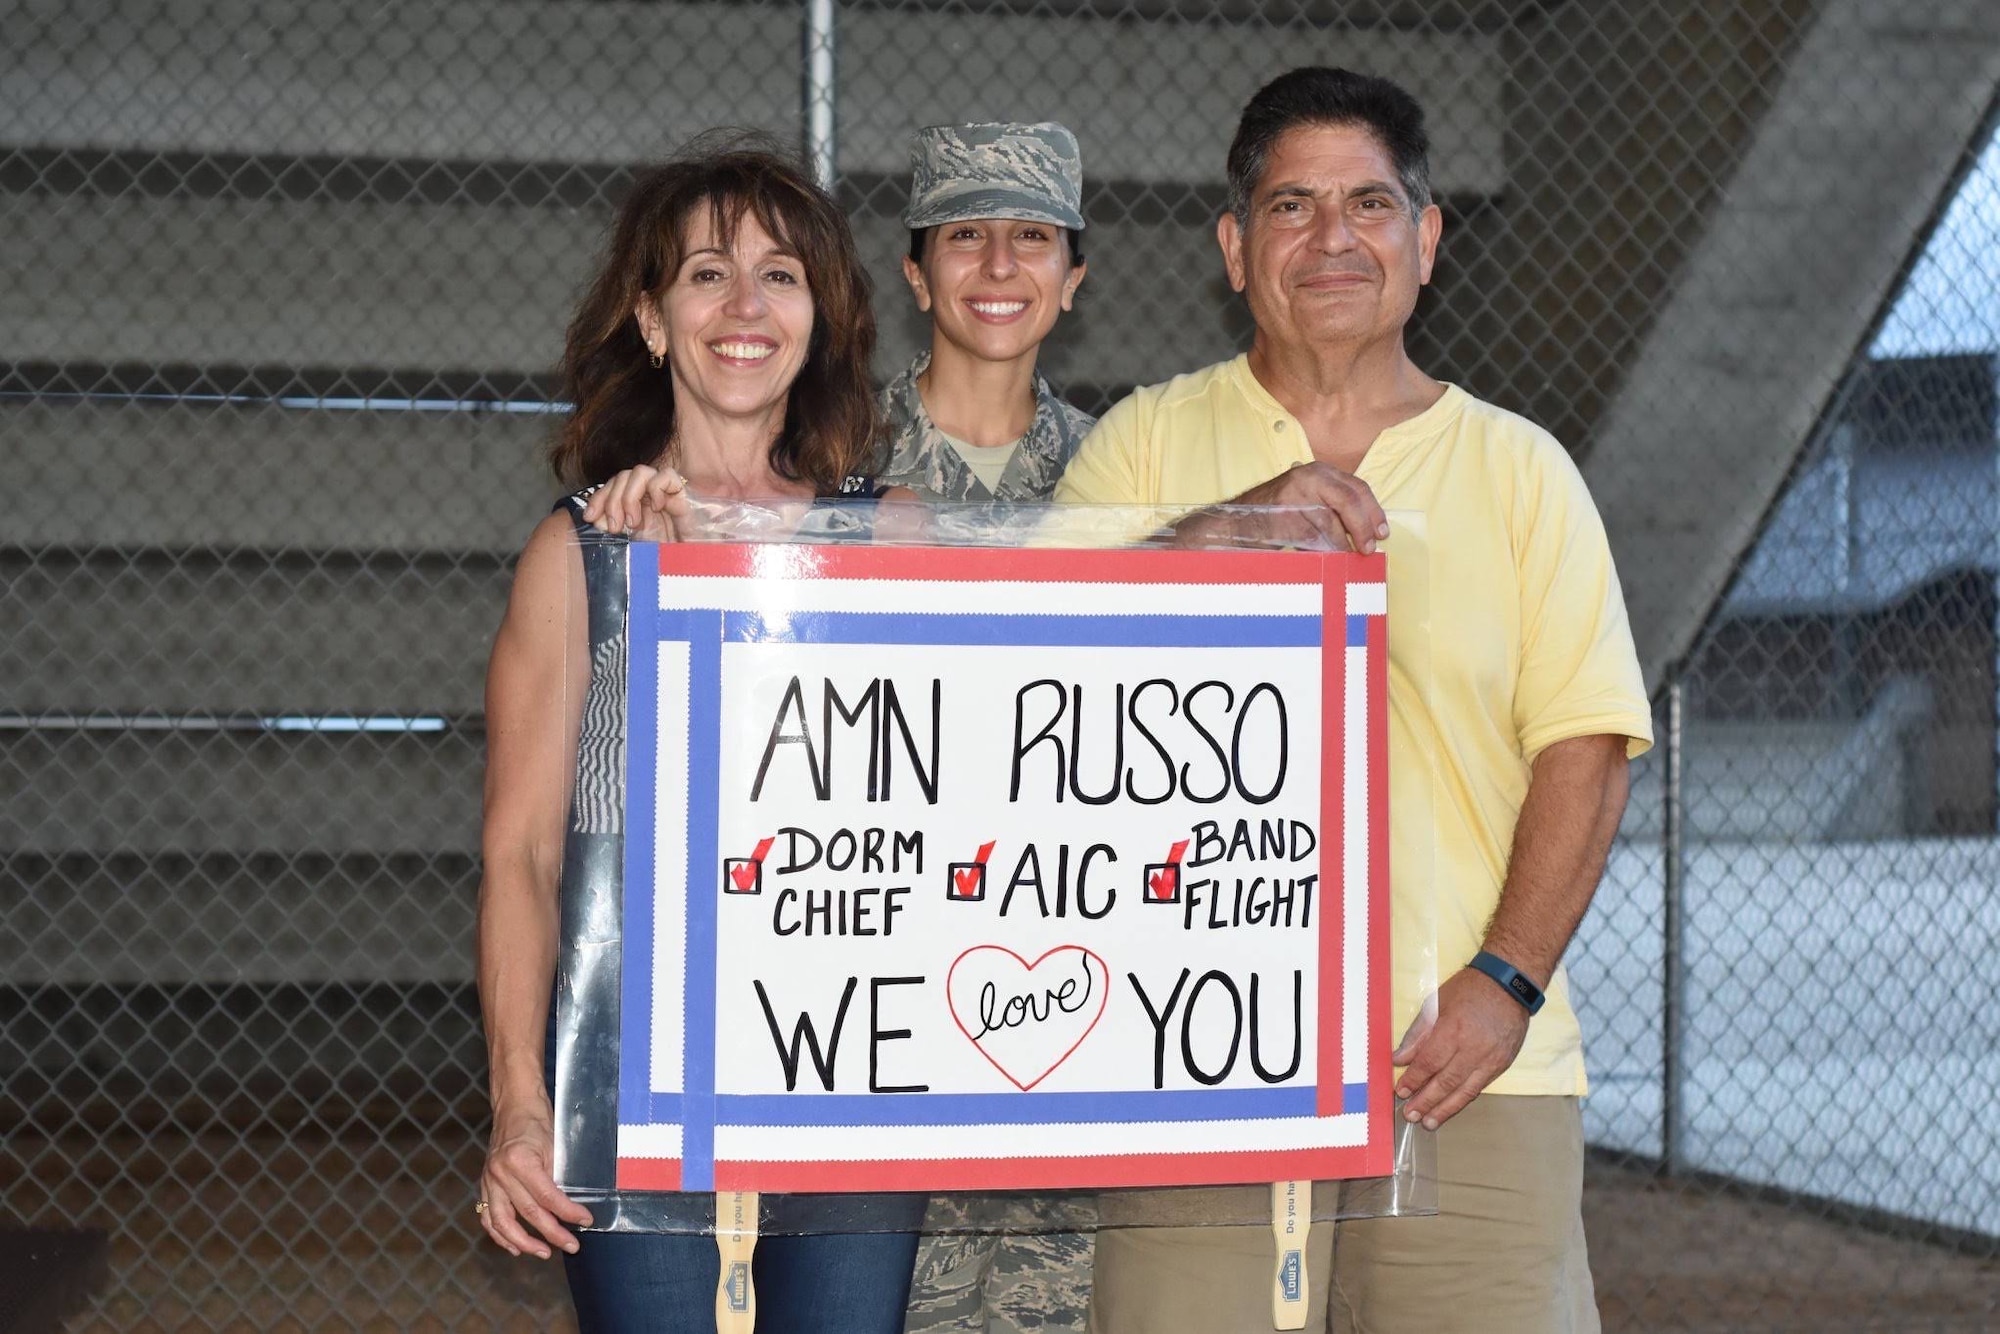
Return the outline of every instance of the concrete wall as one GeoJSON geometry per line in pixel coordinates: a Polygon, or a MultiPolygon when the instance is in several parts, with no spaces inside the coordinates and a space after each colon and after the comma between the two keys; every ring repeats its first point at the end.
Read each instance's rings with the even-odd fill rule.
{"type": "Polygon", "coordinates": [[[483,709],[484,664],[508,591],[508,564],[498,558],[291,555],[222,551],[125,553],[105,550],[29,557],[15,549],[0,554],[0,617],[19,629],[0,637],[0,679],[8,683],[3,708],[22,714],[422,715],[476,720],[483,709]]]}
{"type": "MultiPolygon", "coordinates": [[[[800,130],[802,13],[797,3],[583,3],[552,0],[378,6],[353,0],[218,0],[160,5],[138,0],[44,0],[0,54],[0,83],[33,91],[0,104],[0,144],[261,155],[341,154],[419,159],[631,163],[649,161],[690,132],[716,124],[756,126],[795,139],[800,130]]],[[[1447,191],[1490,194],[1505,181],[1499,96],[1504,73],[1497,39],[1475,30],[1434,33],[1357,28],[1253,13],[1247,22],[1130,22],[1117,15],[1011,16],[898,7],[843,7],[837,27],[841,172],[904,176],[912,127],[968,119],[1060,119],[1080,135],[1092,179],[1173,183],[1216,180],[1240,104],[1260,83],[1289,66],[1324,60],[1380,71],[1406,81],[1442,121],[1463,129],[1440,147],[1436,172],[1447,191]]]]}
{"type": "MultiPolygon", "coordinates": [[[[561,358],[563,330],[610,221],[606,209],[361,201],[215,198],[106,198],[87,195],[13,198],[0,213],[0,251],[38,258],[0,291],[0,360],[314,367],[360,371],[453,369],[500,377],[547,374],[561,358]]],[[[1050,371],[1066,380],[1127,387],[1235,353],[1238,342],[1210,217],[1199,225],[1112,217],[1088,229],[1089,252],[1099,258],[1051,356],[1050,371]]],[[[929,340],[899,271],[909,234],[894,219],[858,220],[857,239],[875,282],[882,336],[877,370],[889,375],[929,340]]]]}
{"type": "MultiPolygon", "coordinates": [[[[15,986],[135,986],[412,983],[470,984],[477,862],[468,855],[431,853],[339,854],[264,851],[250,854],[214,853],[12,854],[8,866],[20,893],[0,938],[0,978],[15,986]]],[[[108,1052],[99,1070],[133,1059],[130,1050],[108,1052]]],[[[476,1028],[467,1034],[473,1054],[481,1047],[476,1028]]],[[[260,1059],[237,1051],[239,1065],[260,1059]]],[[[478,1057],[458,1054],[470,1066],[478,1057]]]]}
{"type": "Polygon", "coordinates": [[[1586,466],[1622,568],[1642,663],[1654,685],[1685,654],[1772,504],[1966,161],[2000,94],[2000,9],[1987,0],[1821,0],[1815,23],[1798,42],[1768,111],[1753,127],[1734,172],[1679,269],[1599,426],[1586,466]]]}
{"type": "MultiPolygon", "coordinates": [[[[0,250],[33,258],[0,295],[0,359],[543,373],[559,357],[561,332],[624,178],[614,169],[650,160],[693,130],[724,121],[798,137],[800,14],[795,4],[425,4],[393,7],[245,0],[195,6],[100,0],[47,6],[0,51],[0,84],[29,94],[0,100],[0,145],[34,152],[42,174],[0,209],[0,250]],[[534,186],[503,176],[459,191],[443,184],[483,164],[538,164],[534,186]],[[153,153],[225,155],[228,166],[176,175],[151,166],[153,153]],[[339,154],[367,158],[374,167],[334,171],[339,154]]],[[[1064,379],[1106,388],[1152,380],[1237,350],[1211,231],[1226,144],[1243,98],[1267,77],[1302,60],[1339,60],[1394,75],[1427,99],[1440,126],[1437,186],[1456,197],[1490,196],[1506,183],[1501,45],[1493,35],[1327,27],[958,14],[902,8],[843,10],[840,31],[840,167],[861,199],[860,237],[882,295],[884,374],[914,353],[919,331],[899,279],[901,185],[912,126],[962,118],[1060,117],[1085,143],[1091,252],[1101,261],[1050,368],[1064,379]]]]}
{"type": "Polygon", "coordinates": [[[1678,0],[1668,4],[1603,4],[1558,6],[1509,35],[1506,43],[1509,186],[1498,207],[1505,219],[1474,289],[1453,297],[1453,305],[1485,306],[1450,353],[1452,361],[1486,360],[1487,384],[1580,453],[1590,453],[1605,409],[1722,189],[1746,150],[1747,137],[1785,78],[1786,63],[1815,19],[1817,0],[1678,0]]]}
{"type": "Polygon", "coordinates": [[[694,128],[724,122],[794,133],[799,103],[800,7],[794,4],[546,3],[542,0],[384,5],[300,0],[35,0],[0,52],[0,84],[33,91],[0,100],[0,141],[14,145],[281,156],[335,154],[438,160],[629,162],[650,159],[694,128]]]}
{"type": "MultiPolygon", "coordinates": [[[[71,853],[463,853],[477,848],[483,733],[475,729],[432,733],[372,735],[190,730],[60,730],[0,731],[0,849],[54,856],[71,853]]],[[[323,891],[343,895],[351,886],[327,884],[323,891]]]]}
{"type": "Polygon", "coordinates": [[[228,550],[237,547],[415,553],[514,553],[560,491],[540,455],[560,420],[552,415],[487,412],[311,411],[257,403],[223,404],[64,400],[27,402],[0,403],[0,438],[9,442],[9,511],[0,517],[0,543],[25,547],[228,550]]]}

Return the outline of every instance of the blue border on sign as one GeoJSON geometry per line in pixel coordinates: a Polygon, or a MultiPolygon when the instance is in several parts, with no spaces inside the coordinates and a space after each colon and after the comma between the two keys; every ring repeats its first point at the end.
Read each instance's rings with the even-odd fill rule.
{"type": "MultiPolygon", "coordinates": [[[[1324,627],[1318,616],[1010,615],[872,612],[761,613],[660,609],[658,546],[634,543],[629,566],[625,937],[619,1104],[620,1124],[682,1126],[681,1189],[713,1190],[715,1125],[919,1125],[1162,1122],[1314,1116],[1314,1088],[1214,1089],[1114,1093],[846,1094],[717,1095],[714,1086],[717,904],[698,868],[715,865],[720,749],[720,662],[723,643],[844,643],[1051,647],[1322,647],[1324,627]],[[649,1088],[655,886],[658,648],[665,641],[689,645],[686,880],[678,889],[686,914],[682,1092],[654,1092],[649,1088]]],[[[1367,1111],[1367,1084],[1343,1085],[1342,1114],[1367,1111]]]]}
{"type": "Polygon", "coordinates": [[[686,920],[683,1021],[683,1112],[682,1189],[713,1190],[713,1162],[715,1038],[714,996],[717,955],[717,903],[707,886],[705,872],[716,865],[718,782],[720,767],[720,671],[722,616],[718,612],[688,614],[689,694],[686,920]]]}
{"type": "MultiPolygon", "coordinates": [[[[893,1126],[1002,1125],[1056,1123],[1153,1123],[1316,1116],[1316,1089],[1292,1088],[1167,1090],[1136,1093],[1075,1092],[948,1094],[714,1094],[717,1124],[733,1126],[893,1126]]],[[[685,1100],[676,1093],[653,1093],[647,1121],[654,1124],[681,1124],[685,1100]]],[[[1365,1111],[1367,1085],[1356,1083],[1343,1085],[1343,1113],[1365,1111]]]]}
{"type": "Polygon", "coordinates": [[[626,725],[626,822],[623,853],[623,929],[628,945],[638,941],[646,966],[621,970],[621,1058],[619,1064],[619,1117],[621,1124],[645,1124],[651,1121],[650,1055],[655,907],[654,883],[658,722],[658,618],[659,552],[655,544],[632,544],[628,554],[626,725]],[[636,590],[654,590],[649,598],[636,590]]]}
{"type": "Polygon", "coordinates": [[[1318,616],[1200,616],[931,613],[809,612],[782,614],[724,612],[724,638],[730,643],[836,643],[1034,647],[1139,647],[1158,648],[1207,647],[1321,647],[1323,628],[1318,616]]]}

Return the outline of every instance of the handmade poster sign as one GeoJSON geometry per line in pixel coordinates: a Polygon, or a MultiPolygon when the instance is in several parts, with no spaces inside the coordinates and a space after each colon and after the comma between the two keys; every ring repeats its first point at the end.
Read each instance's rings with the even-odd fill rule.
{"type": "Polygon", "coordinates": [[[636,544],[629,549],[629,682],[617,1183],[619,1190],[930,1191],[1229,1183],[1379,1175],[1389,1171],[1385,777],[1385,599],[1382,558],[1298,553],[1084,552],[636,544]]]}

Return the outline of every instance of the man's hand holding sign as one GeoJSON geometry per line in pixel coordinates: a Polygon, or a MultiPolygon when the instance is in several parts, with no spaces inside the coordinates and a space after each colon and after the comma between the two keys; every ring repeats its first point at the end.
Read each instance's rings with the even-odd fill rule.
{"type": "Polygon", "coordinates": [[[1321,461],[1297,465],[1232,500],[1227,507],[1200,511],[1176,524],[1175,539],[1179,545],[1195,548],[1296,546],[1305,549],[1349,550],[1371,555],[1390,532],[1386,516],[1369,486],[1357,477],[1321,461]]]}
{"type": "Polygon", "coordinates": [[[1426,1006],[1391,1058],[1404,1071],[1396,1083],[1406,1118],[1433,1130],[1461,1111],[1513,1062],[1527,1035],[1529,1019],[1541,1006],[1542,988],[1586,909],[1614,837],[1628,792],[1629,774],[1624,737],[1596,735],[1559,740],[1535,756],[1533,781],[1519,818],[1505,888],[1480,956],[1440,986],[1434,1005],[1426,1006]]]}

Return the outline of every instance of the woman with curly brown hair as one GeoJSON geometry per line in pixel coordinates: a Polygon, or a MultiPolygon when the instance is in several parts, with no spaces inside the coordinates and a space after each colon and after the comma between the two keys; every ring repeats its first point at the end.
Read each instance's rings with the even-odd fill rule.
{"type": "MultiPolygon", "coordinates": [[[[622,707],[623,618],[592,617],[580,534],[595,535],[594,490],[613,476],[664,481],[675,502],[649,513],[643,537],[672,538],[690,489],[707,499],[764,501],[779,513],[804,512],[816,498],[869,491],[861,476],[879,441],[868,371],[875,335],[867,279],[841,211],[795,164],[766,146],[739,142],[694,150],[640,181],[622,208],[600,270],[569,328],[563,373],[573,409],[551,454],[559,476],[585,484],[529,537],[493,652],[487,687],[488,758],[479,935],[479,984],[489,1046],[494,1127],[481,1183],[480,1217],[492,1240],[514,1255],[563,1252],[582,1331],[711,1331],[719,1264],[712,1237],[658,1233],[590,1232],[591,1212],[564,1195],[554,1180],[554,1121],[545,1060],[559,921],[558,871],[579,840],[618,837],[622,707]]],[[[755,1252],[760,1327],[796,1334],[901,1330],[923,1197],[857,1197],[841,1216],[863,1232],[770,1237],[755,1252]]]]}

